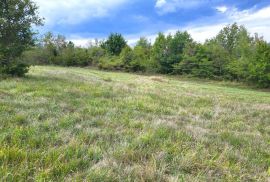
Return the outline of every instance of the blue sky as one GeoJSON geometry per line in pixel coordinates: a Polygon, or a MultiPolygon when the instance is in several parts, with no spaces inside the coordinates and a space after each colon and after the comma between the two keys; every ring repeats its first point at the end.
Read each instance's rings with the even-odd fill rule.
{"type": "Polygon", "coordinates": [[[123,34],[130,44],[134,44],[140,36],[145,36],[153,41],[158,32],[173,33],[178,30],[187,30],[197,42],[202,42],[208,38],[215,36],[222,27],[230,23],[237,22],[246,26],[252,34],[256,32],[265,37],[266,41],[270,41],[270,0],[168,0],[34,0],[40,8],[40,15],[45,18],[45,26],[40,29],[41,34],[48,31],[65,35],[70,40],[74,41],[76,45],[86,46],[94,38],[102,39],[107,37],[110,32],[117,32],[123,34]]]}

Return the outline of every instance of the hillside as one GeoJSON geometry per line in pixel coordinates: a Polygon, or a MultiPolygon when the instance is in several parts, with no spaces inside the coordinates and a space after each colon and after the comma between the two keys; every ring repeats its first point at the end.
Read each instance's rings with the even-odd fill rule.
{"type": "Polygon", "coordinates": [[[168,76],[147,76],[124,73],[108,72],[79,68],[65,68],[48,66],[40,67],[32,67],[26,78],[12,78],[0,81],[0,179],[10,181],[25,180],[29,181],[46,180],[63,180],[72,181],[77,180],[98,181],[224,181],[269,181],[270,166],[270,93],[216,82],[200,82],[168,76]]]}

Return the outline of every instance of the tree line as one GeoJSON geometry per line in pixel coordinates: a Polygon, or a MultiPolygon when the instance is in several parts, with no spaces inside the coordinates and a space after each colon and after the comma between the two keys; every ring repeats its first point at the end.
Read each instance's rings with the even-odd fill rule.
{"type": "Polygon", "coordinates": [[[36,39],[32,27],[42,25],[42,19],[38,16],[37,7],[31,0],[3,0],[0,4],[0,75],[9,75],[22,76],[28,71],[29,65],[41,65],[82,66],[94,66],[101,69],[112,70],[118,70],[132,72],[145,72],[165,74],[188,75],[195,77],[222,80],[233,80],[251,83],[260,87],[270,87],[270,44],[257,34],[251,35],[246,28],[235,23],[225,27],[213,38],[201,43],[195,42],[187,31],[179,31],[174,34],[165,35],[164,33],[159,33],[153,44],[148,39],[143,37],[132,47],[128,45],[126,40],[121,34],[115,33],[110,34],[106,40],[97,41],[87,48],[76,47],[72,41],[67,41],[65,37],[61,35],[54,35],[50,33],[45,34],[41,39],[36,39]]]}
{"type": "Polygon", "coordinates": [[[58,35],[56,36],[51,33],[47,33],[39,42],[35,47],[23,54],[23,59],[27,62],[33,64],[48,64],[66,66],[94,66],[101,69],[112,70],[118,70],[132,72],[146,72],[166,74],[188,75],[196,77],[223,80],[243,81],[255,84],[261,87],[270,87],[270,45],[261,37],[256,34],[252,37],[244,26],[240,26],[235,23],[225,27],[213,38],[206,41],[203,44],[195,42],[187,31],[179,31],[174,34],[166,35],[160,32],[152,45],[148,39],[141,37],[134,47],[130,47],[127,42],[121,34],[113,33],[105,40],[101,41],[96,40],[96,42],[87,48],[75,47],[74,43],[66,40],[64,36],[58,35]]]}

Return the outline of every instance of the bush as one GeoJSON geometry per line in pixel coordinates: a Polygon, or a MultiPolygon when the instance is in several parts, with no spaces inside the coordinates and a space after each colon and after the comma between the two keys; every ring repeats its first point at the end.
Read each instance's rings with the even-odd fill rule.
{"type": "Polygon", "coordinates": [[[23,53],[22,58],[22,62],[27,63],[25,64],[36,65],[46,65],[50,64],[50,56],[51,56],[48,51],[41,49],[43,48],[38,47],[36,48],[34,48],[23,53]]]}
{"type": "Polygon", "coordinates": [[[118,58],[120,57],[114,56],[105,56],[101,58],[99,63],[98,66],[100,69],[109,70],[122,70],[124,69],[124,65],[121,59],[118,58]]]}
{"type": "Polygon", "coordinates": [[[6,75],[16,76],[20,77],[25,76],[25,75],[28,71],[29,69],[29,65],[28,65],[24,63],[16,62],[12,62],[7,65],[1,65],[0,72],[1,74],[6,75]]]}
{"type": "Polygon", "coordinates": [[[76,63],[75,66],[77,65],[78,66],[87,66],[91,65],[92,61],[90,58],[89,53],[88,55],[88,51],[87,49],[77,48],[75,50],[74,58],[76,63]]]}
{"type": "Polygon", "coordinates": [[[99,60],[106,55],[106,51],[100,47],[90,47],[88,50],[89,57],[93,65],[99,65],[97,64],[101,61],[99,60]]]}

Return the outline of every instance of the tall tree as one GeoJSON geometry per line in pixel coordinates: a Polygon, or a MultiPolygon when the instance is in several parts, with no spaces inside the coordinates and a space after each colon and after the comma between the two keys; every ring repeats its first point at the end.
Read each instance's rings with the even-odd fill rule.
{"type": "Polygon", "coordinates": [[[157,66],[157,71],[163,73],[167,73],[168,71],[167,61],[166,61],[168,53],[167,48],[167,41],[166,37],[163,33],[159,33],[157,38],[156,39],[152,49],[152,59],[155,66],[157,66]]]}
{"type": "Polygon", "coordinates": [[[127,43],[126,41],[122,35],[117,33],[113,33],[111,34],[110,34],[107,40],[101,44],[101,47],[108,51],[110,54],[118,56],[121,53],[122,49],[126,47],[127,43]]]}
{"type": "Polygon", "coordinates": [[[149,40],[148,39],[144,37],[140,37],[140,38],[136,44],[135,48],[136,47],[141,47],[145,49],[150,49],[151,48],[151,44],[149,40]]]}
{"type": "Polygon", "coordinates": [[[139,54],[143,53],[143,58],[145,61],[150,59],[151,54],[151,50],[152,46],[150,41],[146,38],[145,37],[141,37],[136,44],[135,48],[134,46],[134,51],[139,54]]]}
{"type": "Polygon", "coordinates": [[[33,34],[34,36],[35,32],[30,28],[34,25],[39,26],[37,25],[42,25],[42,20],[38,14],[38,8],[34,2],[30,0],[1,0],[0,7],[0,52],[1,58],[0,60],[1,72],[17,75],[16,70],[9,70],[15,68],[16,62],[14,62],[28,47],[34,44],[33,34]]]}
{"type": "MultiPolygon", "coordinates": [[[[242,51],[246,51],[243,48],[251,43],[252,40],[249,35],[246,28],[243,26],[238,26],[237,23],[234,23],[234,24],[224,27],[218,34],[215,39],[222,47],[232,55],[230,56],[239,57],[241,56],[239,55],[242,51]]],[[[244,48],[247,49],[246,47],[244,48]]]]}
{"type": "Polygon", "coordinates": [[[251,60],[248,67],[249,71],[248,79],[253,82],[256,83],[257,83],[258,86],[267,87],[269,88],[270,86],[270,46],[267,42],[262,39],[257,39],[256,42],[255,54],[254,59],[251,59],[251,60]]]}
{"type": "Polygon", "coordinates": [[[192,40],[190,36],[187,32],[182,32],[178,31],[175,35],[168,35],[167,38],[164,34],[160,33],[159,33],[158,37],[157,37],[153,46],[153,59],[158,63],[159,67],[159,72],[164,73],[172,73],[174,68],[174,65],[180,62],[181,62],[184,48],[190,43],[192,42],[192,40]]]}

